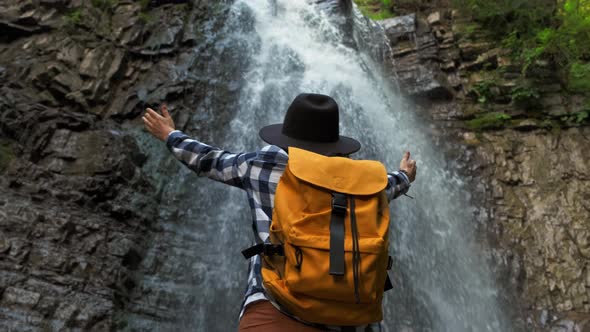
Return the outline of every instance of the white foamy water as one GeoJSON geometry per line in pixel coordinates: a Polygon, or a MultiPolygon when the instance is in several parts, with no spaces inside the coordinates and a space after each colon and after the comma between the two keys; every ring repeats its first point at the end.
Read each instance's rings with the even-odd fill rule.
{"type": "MultiPolygon", "coordinates": [[[[254,150],[265,144],[258,138],[258,130],[265,125],[282,122],[287,107],[297,94],[304,92],[328,94],[335,98],[341,109],[341,134],[358,139],[364,147],[352,157],[381,160],[391,171],[397,170],[403,151],[409,150],[418,162],[418,176],[409,193],[415,200],[403,196],[392,203],[392,241],[391,252],[394,259],[394,289],[385,295],[385,326],[388,331],[397,331],[405,326],[417,331],[507,331],[512,329],[498,305],[499,294],[483,257],[482,244],[476,242],[473,232],[473,209],[469,203],[469,192],[452,170],[445,169],[447,164],[429,136],[425,126],[416,119],[410,106],[402,101],[390,82],[382,78],[381,67],[370,58],[387,55],[383,34],[376,24],[363,18],[355,7],[349,20],[328,9],[329,3],[321,9],[305,0],[239,0],[234,3],[223,34],[228,32],[227,43],[219,43],[220,47],[239,45],[240,57],[248,59],[239,83],[239,100],[235,115],[225,128],[222,139],[225,148],[233,151],[254,150]]],[[[184,175],[169,191],[178,196],[180,200],[200,208],[184,217],[202,225],[213,224],[217,227],[194,228],[193,232],[205,233],[223,244],[216,247],[204,247],[182,264],[195,266],[205,275],[192,290],[194,299],[181,310],[193,315],[177,325],[183,329],[223,331],[235,329],[237,323],[228,314],[236,315],[246,283],[246,265],[239,256],[239,249],[252,239],[246,196],[238,190],[229,189],[200,178],[196,186],[194,177],[184,175]],[[219,252],[218,248],[233,245],[232,249],[219,252]]]]}
{"type": "Polygon", "coordinates": [[[361,17],[357,10],[353,14],[358,48],[361,52],[341,43],[345,37],[334,15],[303,0],[276,1],[276,9],[268,0],[246,0],[235,3],[236,10],[251,10],[255,19],[255,34],[245,37],[252,42],[252,63],[242,90],[241,106],[230,126],[229,141],[248,137],[239,148],[253,148],[262,143],[254,138],[260,126],[281,122],[290,101],[300,92],[324,93],[335,97],[341,108],[342,134],[356,138],[364,145],[356,157],[382,160],[390,170],[396,170],[404,150],[410,150],[419,164],[419,175],[410,192],[416,199],[401,198],[392,204],[394,230],[392,251],[402,283],[386,296],[386,324],[394,330],[403,320],[419,329],[430,329],[436,331],[498,331],[507,327],[496,300],[497,293],[489,271],[479,253],[482,249],[475,242],[471,228],[472,210],[468,203],[469,196],[460,179],[446,169],[442,154],[435,150],[423,126],[415,119],[411,109],[401,101],[389,83],[381,79],[380,67],[369,59],[367,45],[382,45],[383,36],[379,28],[361,17]],[[359,40],[359,36],[373,35],[371,40],[359,40]],[[415,308],[397,309],[415,302],[415,308]]]}

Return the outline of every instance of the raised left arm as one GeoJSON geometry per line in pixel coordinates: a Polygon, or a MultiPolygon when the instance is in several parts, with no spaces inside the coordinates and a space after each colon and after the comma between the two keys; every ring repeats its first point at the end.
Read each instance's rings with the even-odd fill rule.
{"type": "Polygon", "coordinates": [[[177,159],[190,169],[194,171],[200,176],[206,176],[211,179],[231,185],[236,187],[243,188],[244,179],[248,170],[248,161],[256,156],[256,152],[248,153],[234,153],[210,146],[188,136],[180,131],[172,131],[166,142],[168,148],[177,159]]]}
{"type": "Polygon", "coordinates": [[[190,169],[194,171],[200,176],[206,176],[214,180],[222,182],[236,187],[243,188],[243,180],[248,168],[248,159],[256,156],[256,153],[241,153],[237,154],[229,152],[219,148],[212,147],[186,135],[180,131],[174,129],[174,123],[167,109],[166,104],[161,107],[162,116],[150,108],[146,109],[146,114],[142,117],[146,128],[153,136],[165,142],[168,148],[177,159],[190,169]]]}

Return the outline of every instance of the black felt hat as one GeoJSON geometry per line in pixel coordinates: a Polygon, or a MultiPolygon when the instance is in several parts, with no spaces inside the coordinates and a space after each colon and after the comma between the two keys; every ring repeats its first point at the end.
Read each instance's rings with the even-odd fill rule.
{"type": "Polygon", "coordinates": [[[361,146],[359,142],[351,138],[339,135],[339,108],[334,99],[328,96],[319,94],[300,94],[293,101],[288,109],[282,124],[276,124],[263,127],[258,134],[266,142],[280,147],[285,150],[291,146],[329,156],[342,155],[348,155],[359,150],[361,146]]]}

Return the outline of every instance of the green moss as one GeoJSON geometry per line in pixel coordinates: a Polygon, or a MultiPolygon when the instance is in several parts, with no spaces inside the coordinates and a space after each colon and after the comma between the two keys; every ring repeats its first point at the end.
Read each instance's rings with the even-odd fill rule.
{"type": "Polygon", "coordinates": [[[151,2],[151,0],[139,0],[140,5],[142,9],[143,10],[147,10],[151,2]]]}
{"type": "MultiPolygon", "coordinates": [[[[586,0],[539,1],[521,0],[500,0],[496,1],[482,0],[452,0],[453,5],[464,17],[481,25],[482,29],[491,34],[493,40],[501,43],[503,47],[510,51],[514,63],[520,67],[522,76],[530,76],[529,67],[535,67],[538,60],[548,61],[554,68],[556,78],[568,82],[568,88],[571,92],[590,94],[590,66],[588,62],[590,56],[590,1],[586,0]]],[[[475,34],[474,40],[482,40],[482,35],[466,28],[465,24],[456,26],[457,36],[467,36],[475,34]]]]}
{"type": "Polygon", "coordinates": [[[590,94],[590,63],[575,62],[571,65],[569,69],[568,82],[567,87],[569,91],[573,92],[590,94]]]}
{"type": "Polygon", "coordinates": [[[492,129],[499,129],[505,127],[507,123],[511,120],[511,116],[503,113],[497,112],[493,112],[484,114],[466,122],[468,128],[474,131],[478,131],[492,129]]]}
{"type": "Polygon", "coordinates": [[[362,13],[366,16],[374,20],[380,20],[396,16],[392,9],[392,0],[355,0],[355,2],[358,6],[362,13]]]}
{"type": "Polygon", "coordinates": [[[117,0],[91,0],[92,5],[97,8],[104,10],[111,10],[115,8],[118,2],[117,0]]]}
{"type": "Polygon", "coordinates": [[[383,19],[391,18],[397,16],[392,11],[388,9],[384,9],[375,13],[367,15],[369,17],[374,20],[385,20],[383,19]]]}
{"type": "Polygon", "coordinates": [[[117,331],[128,331],[129,324],[126,316],[119,313],[115,313],[112,325],[112,328],[117,331]]]}
{"type": "Polygon", "coordinates": [[[523,109],[530,109],[538,106],[539,103],[540,93],[537,88],[533,85],[529,83],[524,83],[518,85],[511,89],[510,96],[515,105],[523,109]]]}
{"type": "Polygon", "coordinates": [[[476,97],[478,102],[484,104],[493,99],[494,95],[492,90],[496,83],[495,81],[489,80],[485,80],[476,83],[473,85],[472,90],[476,97]]]}
{"type": "Polygon", "coordinates": [[[80,8],[75,9],[64,16],[64,21],[66,25],[72,27],[76,25],[81,24],[80,23],[82,19],[82,12],[80,8]]]}
{"type": "Polygon", "coordinates": [[[3,172],[14,158],[16,157],[13,150],[11,148],[8,144],[3,144],[5,143],[0,142],[0,172],[3,172]]]}
{"type": "Polygon", "coordinates": [[[474,22],[470,22],[468,23],[456,23],[454,26],[456,37],[457,39],[478,40],[475,38],[483,32],[480,25],[474,22]]]}
{"type": "Polygon", "coordinates": [[[139,20],[145,24],[147,24],[155,21],[156,19],[156,17],[152,14],[148,12],[140,12],[138,16],[139,20]]]}
{"type": "Polygon", "coordinates": [[[590,110],[585,110],[581,111],[563,116],[560,119],[563,123],[564,126],[578,126],[582,125],[587,122],[588,122],[590,115],[590,110]]]}

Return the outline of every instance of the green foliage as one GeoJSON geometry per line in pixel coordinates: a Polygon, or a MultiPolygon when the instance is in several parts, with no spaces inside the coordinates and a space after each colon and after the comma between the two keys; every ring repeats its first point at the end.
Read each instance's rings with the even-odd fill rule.
{"type": "Polygon", "coordinates": [[[477,117],[474,119],[467,121],[467,125],[471,130],[478,131],[490,129],[498,129],[502,128],[512,119],[510,115],[498,112],[490,112],[477,117]]]}
{"type": "Polygon", "coordinates": [[[118,2],[117,0],[91,0],[91,3],[93,6],[102,10],[109,10],[107,11],[113,10],[116,6],[118,2]]]}
{"type": "Polygon", "coordinates": [[[80,8],[75,9],[64,16],[64,21],[67,27],[72,27],[81,23],[82,17],[82,13],[80,8]]]}
{"type": "Polygon", "coordinates": [[[501,36],[506,36],[513,32],[515,32],[522,36],[534,34],[529,28],[544,24],[551,17],[555,4],[553,0],[496,0],[492,1],[486,0],[453,0],[454,6],[465,14],[472,17],[476,21],[487,27],[493,28],[494,32],[501,36]]]}
{"type": "Polygon", "coordinates": [[[496,35],[497,39],[502,40],[503,46],[512,50],[514,58],[522,62],[523,73],[540,58],[550,59],[556,64],[574,90],[587,89],[590,79],[587,73],[587,67],[583,67],[590,59],[590,0],[490,0],[453,0],[454,6],[464,14],[470,16],[485,28],[496,35]]]}
{"type": "Polygon", "coordinates": [[[465,26],[464,33],[465,33],[467,37],[473,36],[479,27],[479,25],[472,23],[465,26]]]}
{"type": "Polygon", "coordinates": [[[575,62],[570,65],[569,69],[568,78],[568,91],[574,92],[590,94],[590,63],[575,62]]]}
{"type": "Polygon", "coordinates": [[[496,82],[492,80],[484,80],[474,84],[471,90],[475,95],[479,103],[484,104],[492,100],[494,96],[494,94],[492,90],[495,85],[496,87],[496,82]]]}
{"type": "Polygon", "coordinates": [[[138,16],[140,22],[147,24],[156,21],[156,17],[151,13],[149,11],[149,6],[151,2],[151,0],[140,0],[138,1],[141,7],[141,10],[138,16]]]}
{"type": "Polygon", "coordinates": [[[395,17],[396,16],[393,12],[388,9],[384,9],[375,13],[372,13],[368,15],[371,19],[376,20],[383,20],[389,18],[395,17]]]}
{"type": "Polygon", "coordinates": [[[536,87],[529,83],[523,83],[511,89],[510,96],[515,105],[519,107],[527,109],[536,106],[540,97],[540,93],[536,87]]]}
{"type": "Polygon", "coordinates": [[[149,5],[151,2],[151,0],[139,0],[140,5],[142,9],[143,10],[147,10],[149,6],[149,5]]]}
{"type": "Polygon", "coordinates": [[[10,146],[1,142],[0,143],[0,172],[3,172],[10,163],[15,157],[15,155],[10,146]]]}
{"type": "Polygon", "coordinates": [[[145,24],[147,24],[155,21],[156,19],[156,17],[152,14],[148,12],[143,11],[141,12],[140,12],[138,16],[139,20],[145,24]]]}
{"type": "Polygon", "coordinates": [[[578,126],[582,124],[588,120],[590,115],[590,111],[586,110],[582,111],[581,111],[564,116],[560,118],[566,125],[571,126],[578,126]]]}
{"type": "Polygon", "coordinates": [[[374,20],[380,20],[396,16],[393,10],[393,0],[355,0],[355,2],[358,6],[361,11],[365,16],[369,17],[374,20]]]}

